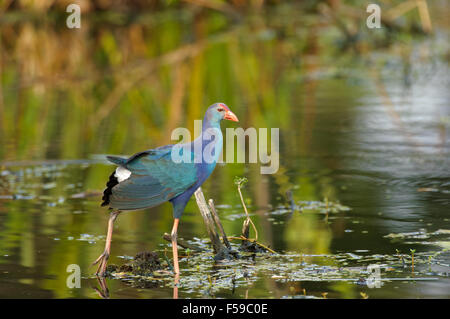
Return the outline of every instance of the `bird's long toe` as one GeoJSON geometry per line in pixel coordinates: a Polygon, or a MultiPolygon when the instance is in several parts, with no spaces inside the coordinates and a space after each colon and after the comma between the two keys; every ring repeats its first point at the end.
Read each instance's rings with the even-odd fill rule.
{"type": "Polygon", "coordinates": [[[97,270],[95,274],[98,276],[105,276],[106,272],[107,262],[109,258],[109,254],[105,251],[94,261],[92,265],[94,265],[99,264],[97,270]]]}

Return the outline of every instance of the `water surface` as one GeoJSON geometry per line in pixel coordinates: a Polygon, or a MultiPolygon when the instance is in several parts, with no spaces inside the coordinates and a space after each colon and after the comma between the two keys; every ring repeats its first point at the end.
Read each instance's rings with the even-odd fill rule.
{"type": "MultiPolygon", "coordinates": [[[[274,17],[290,17],[296,24],[279,25],[279,20],[248,21],[232,29],[219,13],[210,13],[197,25],[191,16],[159,15],[151,26],[172,35],[152,34],[148,24],[107,28],[91,24],[88,30],[100,34],[89,48],[73,40],[73,34],[30,27],[25,21],[17,32],[38,42],[41,37],[53,37],[60,46],[67,39],[71,46],[79,48],[89,67],[72,52],[68,69],[60,69],[62,81],[52,79],[43,84],[48,68],[40,69],[40,54],[32,55],[36,69],[19,68],[17,64],[25,59],[16,52],[25,43],[19,41],[7,52],[2,75],[2,149],[0,157],[0,298],[100,298],[94,288],[99,286],[90,263],[103,251],[108,213],[100,204],[101,192],[113,167],[104,160],[104,154],[130,154],[170,142],[170,130],[177,126],[193,127],[193,119],[200,119],[208,104],[225,101],[238,116],[242,127],[280,127],[280,170],[275,175],[261,176],[258,164],[220,164],[203,188],[206,196],[214,199],[228,236],[239,236],[244,215],[233,181],[235,176],[246,176],[249,181],[243,192],[262,241],[280,254],[274,256],[259,254],[215,268],[211,253],[195,254],[181,261],[180,298],[283,298],[300,297],[359,298],[450,298],[450,163],[449,128],[450,124],[448,46],[444,44],[445,31],[439,28],[433,36],[420,36],[363,54],[338,49],[336,30],[331,26],[309,25],[311,17],[301,22],[279,9],[274,17]],[[202,44],[179,63],[134,66],[183,46],[186,28],[196,28],[202,44]],[[66,284],[69,264],[80,265],[82,273],[81,289],[69,289],[66,284]],[[376,265],[382,271],[380,288],[370,288],[368,265],[376,265]],[[292,211],[285,193],[290,190],[298,210],[292,211]],[[314,37],[308,34],[303,23],[316,32],[314,37]],[[326,214],[327,208],[341,207],[326,214]],[[413,268],[411,249],[416,257],[413,268]],[[86,72],[77,74],[77,66],[86,72]]],[[[161,236],[172,228],[171,204],[165,204],[157,208],[120,214],[114,230],[111,263],[122,264],[144,249],[171,257],[171,247],[161,236]]],[[[111,298],[172,298],[172,282],[166,278],[153,285],[142,285],[117,279],[106,279],[111,298]]],[[[204,241],[207,235],[195,202],[190,200],[180,224],[179,237],[208,246],[204,241]]]]}

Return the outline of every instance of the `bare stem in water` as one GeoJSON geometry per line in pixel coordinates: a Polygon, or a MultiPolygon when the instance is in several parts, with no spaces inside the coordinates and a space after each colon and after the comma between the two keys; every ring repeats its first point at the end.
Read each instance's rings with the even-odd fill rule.
{"type": "Polygon", "coordinates": [[[235,179],[235,183],[237,186],[239,195],[240,195],[241,202],[247,217],[247,222],[250,222],[255,232],[255,241],[257,241],[258,237],[258,232],[255,225],[254,224],[249,215],[243,197],[241,190],[241,188],[247,181],[247,179],[245,178],[237,178],[235,179]]]}

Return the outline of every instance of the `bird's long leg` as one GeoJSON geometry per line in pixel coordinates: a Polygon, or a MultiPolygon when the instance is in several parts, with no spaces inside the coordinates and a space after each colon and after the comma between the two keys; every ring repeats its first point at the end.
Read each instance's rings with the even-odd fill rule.
{"type": "Polygon", "coordinates": [[[179,274],[180,273],[179,269],[178,256],[177,237],[177,231],[179,222],[179,218],[175,218],[171,234],[172,243],[173,255],[174,270],[175,274],[179,274]]]}
{"type": "Polygon", "coordinates": [[[173,299],[178,299],[178,289],[179,279],[179,275],[177,272],[175,275],[174,282],[173,295],[173,299]]]}
{"type": "Polygon", "coordinates": [[[105,276],[107,264],[110,254],[111,243],[113,230],[114,221],[115,221],[117,217],[120,213],[120,211],[113,211],[110,215],[108,223],[108,228],[106,241],[105,248],[104,252],[96,259],[92,265],[97,265],[95,264],[99,263],[99,265],[96,272],[96,275],[101,276],[105,276]]]}

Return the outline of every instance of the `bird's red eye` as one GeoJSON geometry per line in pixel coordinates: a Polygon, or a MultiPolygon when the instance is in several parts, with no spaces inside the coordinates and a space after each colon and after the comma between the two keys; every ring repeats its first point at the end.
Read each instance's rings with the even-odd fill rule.
{"type": "Polygon", "coordinates": [[[219,108],[218,111],[219,112],[223,112],[225,110],[223,108],[219,108]]]}

